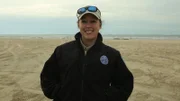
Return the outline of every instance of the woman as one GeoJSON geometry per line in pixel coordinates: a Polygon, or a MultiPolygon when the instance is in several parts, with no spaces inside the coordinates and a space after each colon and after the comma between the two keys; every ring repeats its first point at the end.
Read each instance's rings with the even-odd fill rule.
{"type": "Polygon", "coordinates": [[[119,51],[106,45],[102,41],[102,37],[99,31],[102,25],[101,16],[101,12],[97,7],[93,6],[87,6],[79,9],[78,8],[77,15],[78,20],[77,24],[80,31],[75,36],[75,40],[61,45],[57,47],[54,52],[51,56],[46,62],[41,73],[41,85],[44,95],[54,101],[126,101],[132,92],[133,88],[133,76],[126,66],[122,59],[119,51]]]}

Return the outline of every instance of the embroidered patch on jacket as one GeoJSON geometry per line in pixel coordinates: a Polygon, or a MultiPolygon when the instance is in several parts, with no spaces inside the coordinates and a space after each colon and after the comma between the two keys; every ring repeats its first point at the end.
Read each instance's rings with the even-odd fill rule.
{"type": "Polygon", "coordinates": [[[100,58],[101,63],[105,65],[107,65],[109,61],[107,57],[108,56],[102,55],[100,58]]]}

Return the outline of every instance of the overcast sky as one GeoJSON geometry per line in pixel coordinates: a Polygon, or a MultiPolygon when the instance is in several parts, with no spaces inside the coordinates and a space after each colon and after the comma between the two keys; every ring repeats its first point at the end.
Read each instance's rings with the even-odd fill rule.
{"type": "Polygon", "coordinates": [[[77,24],[76,12],[78,8],[83,6],[90,5],[96,5],[100,9],[102,14],[103,26],[100,33],[109,34],[169,34],[180,34],[180,0],[73,0],[15,0],[0,0],[0,34],[74,34],[78,31],[77,24]]]}

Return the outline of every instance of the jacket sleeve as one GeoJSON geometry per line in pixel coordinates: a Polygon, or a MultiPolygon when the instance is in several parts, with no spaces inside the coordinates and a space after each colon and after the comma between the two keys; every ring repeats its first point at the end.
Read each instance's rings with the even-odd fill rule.
{"type": "Polygon", "coordinates": [[[45,96],[51,99],[54,99],[55,95],[58,91],[60,88],[58,72],[59,72],[57,60],[57,47],[54,52],[51,56],[45,63],[41,73],[40,76],[41,87],[43,92],[45,96]]]}
{"type": "Polygon", "coordinates": [[[133,88],[134,80],[132,73],[129,71],[124,62],[122,58],[121,57],[120,53],[118,51],[118,55],[115,61],[114,73],[113,74],[110,88],[108,89],[107,93],[109,101],[127,101],[132,92],[133,88]]]}

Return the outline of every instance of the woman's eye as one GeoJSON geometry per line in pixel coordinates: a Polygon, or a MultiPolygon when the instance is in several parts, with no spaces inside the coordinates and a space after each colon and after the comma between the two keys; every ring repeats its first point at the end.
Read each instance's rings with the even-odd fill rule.
{"type": "Polygon", "coordinates": [[[92,20],[91,23],[96,23],[96,20],[92,20]]]}
{"type": "Polygon", "coordinates": [[[87,21],[86,20],[82,20],[82,23],[87,23],[87,21]]]}

